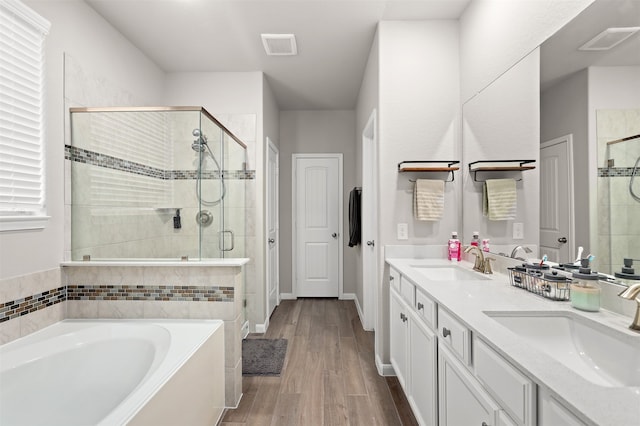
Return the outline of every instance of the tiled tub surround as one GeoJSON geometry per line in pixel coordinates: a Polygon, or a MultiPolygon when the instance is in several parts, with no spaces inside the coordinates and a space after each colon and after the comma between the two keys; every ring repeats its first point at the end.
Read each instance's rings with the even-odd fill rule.
{"type": "Polygon", "coordinates": [[[175,319],[219,319],[224,321],[225,349],[225,405],[234,408],[239,402],[242,392],[241,339],[241,328],[244,321],[244,266],[249,259],[214,259],[209,261],[195,262],[143,262],[125,261],[115,262],[68,262],[63,264],[63,282],[68,288],[66,318],[175,319]]]}
{"type": "Polygon", "coordinates": [[[216,424],[224,410],[224,341],[222,320],[65,320],[24,338],[0,347],[0,381],[12,392],[3,392],[0,398],[0,424],[39,424],[58,425],[85,424],[104,425],[125,424],[132,425],[169,424],[216,424]],[[48,372],[44,375],[38,373],[43,370],[48,372]]]}

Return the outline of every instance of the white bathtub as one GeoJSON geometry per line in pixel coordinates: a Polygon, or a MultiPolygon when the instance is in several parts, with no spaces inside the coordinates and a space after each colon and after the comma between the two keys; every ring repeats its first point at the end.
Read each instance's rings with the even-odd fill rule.
{"type": "Polygon", "coordinates": [[[224,328],[221,320],[65,320],[25,337],[0,346],[0,425],[11,425],[160,425],[164,424],[215,425],[222,414],[224,407],[224,328]]]}

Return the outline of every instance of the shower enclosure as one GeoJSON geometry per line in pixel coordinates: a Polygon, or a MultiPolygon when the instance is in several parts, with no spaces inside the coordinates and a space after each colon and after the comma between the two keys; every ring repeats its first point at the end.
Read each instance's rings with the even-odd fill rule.
{"type": "Polygon", "coordinates": [[[624,258],[640,259],[640,109],[626,109],[622,110],[598,110],[596,115],[598,148],[598,238],[597,256],[601,259],[598,263],[599,271],[610,274],[621,271],[624,258]]]}
{"type": "Polygon", "coordinates": [[[71,260],[154,259],[192,260],[245,257],[245,181],[254,177],[246,168],[246,145],[202,107],[142,107],[138,108],[71,108],[71,144],[66,147],[65,157],[70,160],[71,226],[71,260]]]}

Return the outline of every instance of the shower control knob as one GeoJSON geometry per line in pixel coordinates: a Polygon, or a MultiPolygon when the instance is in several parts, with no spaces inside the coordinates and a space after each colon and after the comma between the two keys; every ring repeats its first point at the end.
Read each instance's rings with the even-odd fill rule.
{"type": "Polygon", "coordinates": [[[565,237],[561,237],[560,239],[559,237],[557,241],[560,243],[567,243],[567,238],[565,237]]]}

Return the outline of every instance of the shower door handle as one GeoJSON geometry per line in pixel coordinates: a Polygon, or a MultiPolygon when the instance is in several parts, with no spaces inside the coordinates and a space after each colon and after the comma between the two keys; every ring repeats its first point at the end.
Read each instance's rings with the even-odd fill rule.
{"type": "Polygon", "coordinates": [[[234,250],[234,235],[233,231],[230,230],[220,231],[219,246],[219,250],[224,252],[225,251],[230,251],[234,250]],[[227,248],[225,243],[226,241],[225,235],[227,234],[231,236],[230,240],[231,244],[229,248],[227,248]]]}

